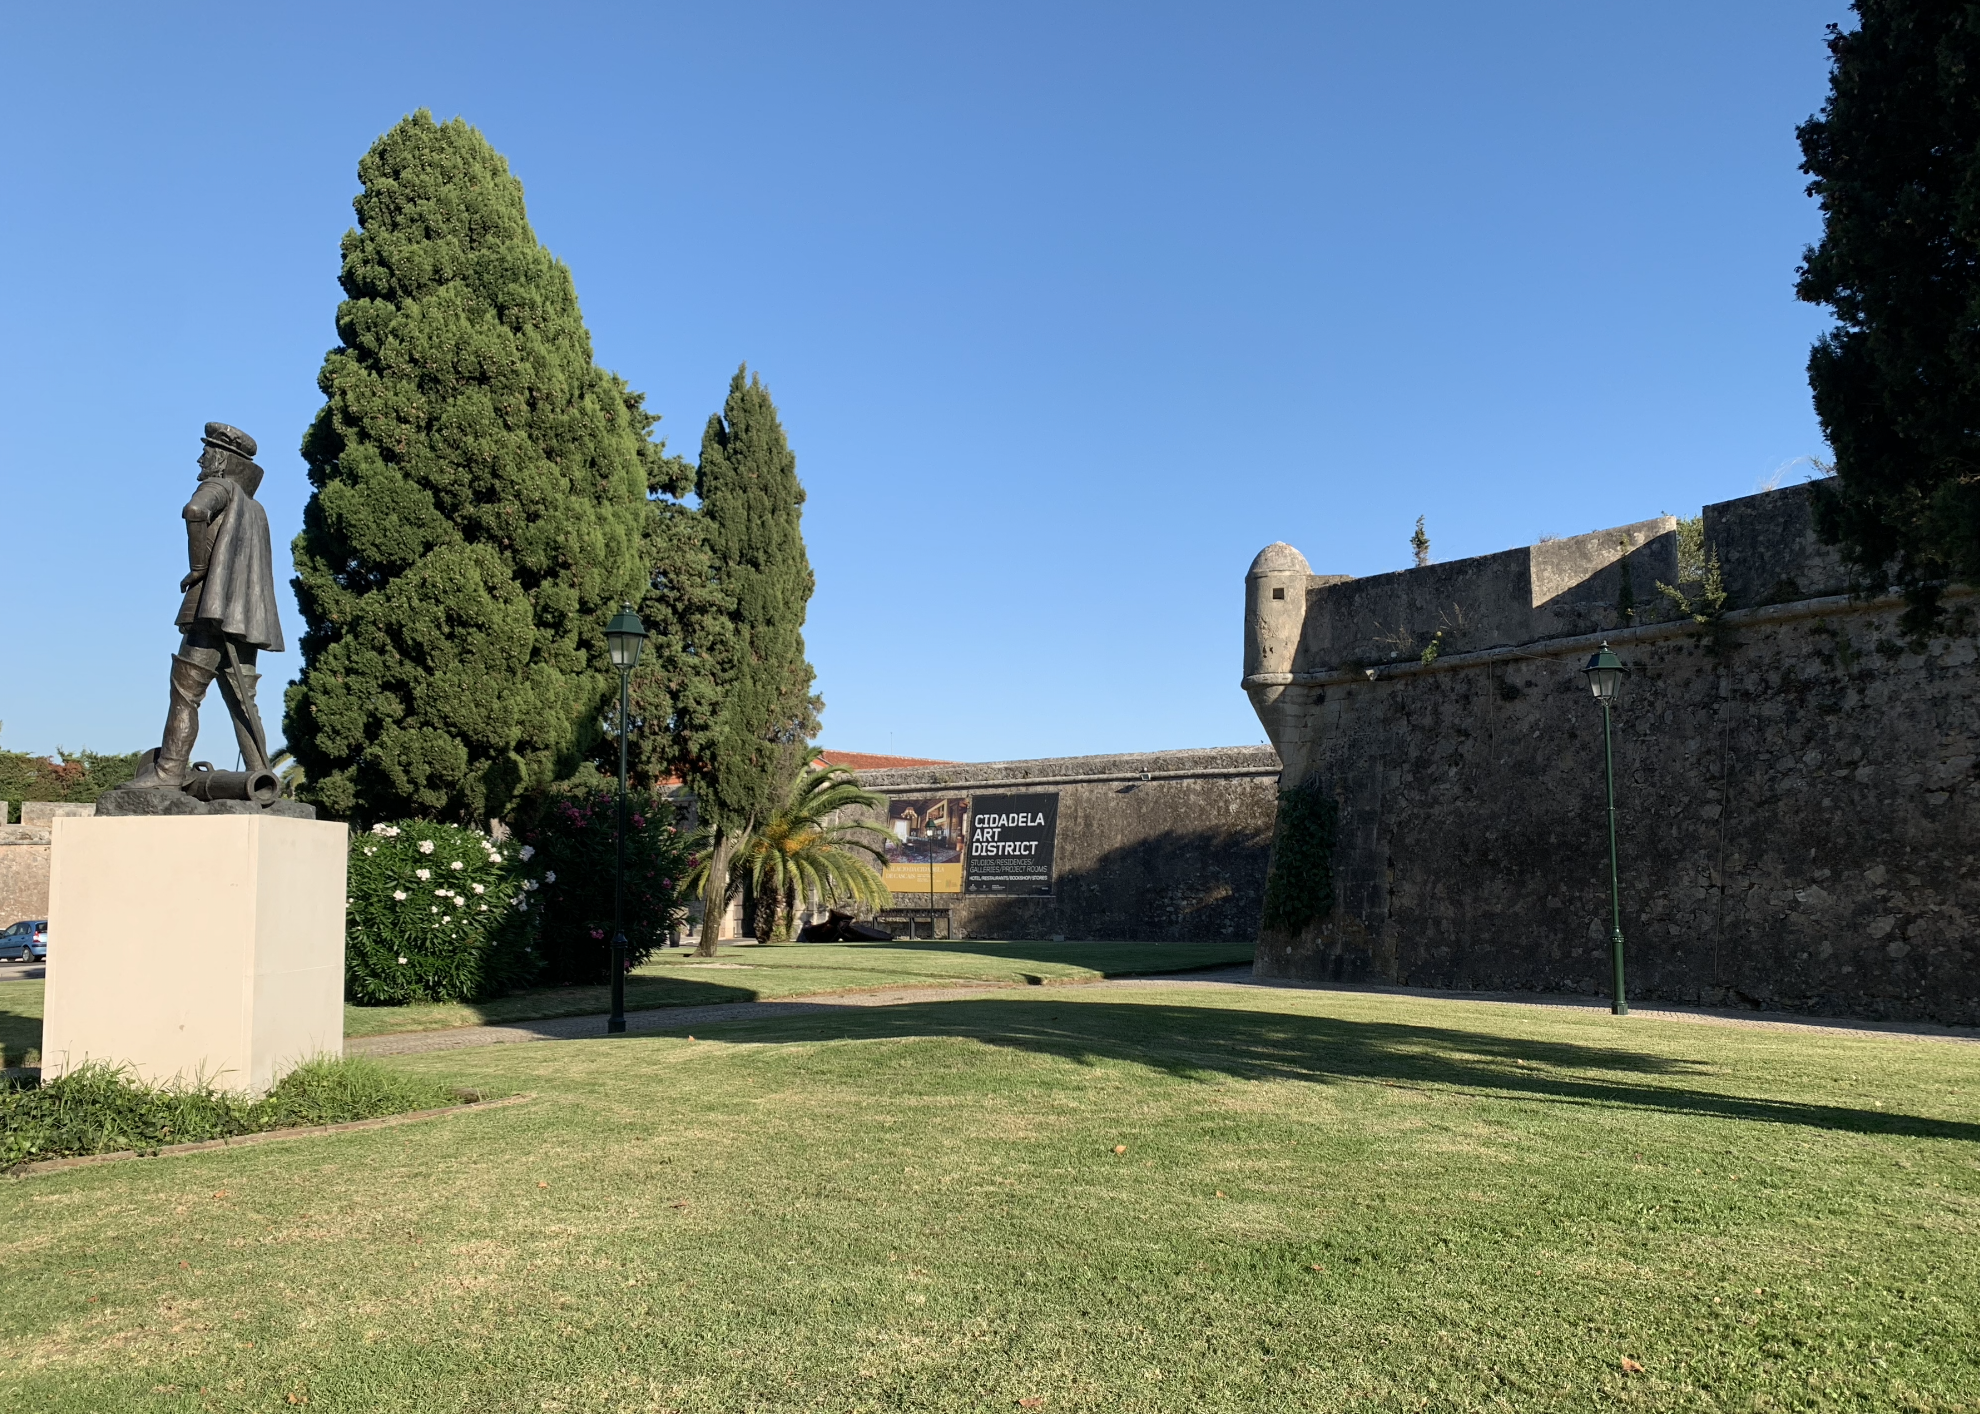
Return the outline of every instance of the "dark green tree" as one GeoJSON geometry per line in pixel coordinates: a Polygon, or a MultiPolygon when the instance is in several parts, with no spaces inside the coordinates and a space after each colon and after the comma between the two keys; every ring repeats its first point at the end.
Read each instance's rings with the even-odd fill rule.
{"type": "Polygon", "coordinates": [[[740,368],[732,380],[722,414],[711,417],[703,437],[696,481],[702,552],[707,555],[709,580],[726,621],[706,672],[706,712],[677,721],[681,775],[695,795],[700,822],[711,842],[704,896],[707,920],[700,949],[711,956],[728,895],[728,873],[735,849],[781,805],[790,781],[805,762],[805,745],[817,729],[820,704],[812,695],[813,671],[805,656],[802,629],[814,583],[801,536],[800,515],[805,496],[775,407],[762,381],[740,368]]]}
{"type": "MultiPolygon", "coordinates": [[[[682,778],[692,762],[708,751],[732,652],[733,630],[729,599],[715,575],[702,515],[677,499],[694,489],[696,469],[682,458],[664,457],[655,463],[654,498],[647,527],[645,557],[650,578],[636,607],[649,633],[631,691],[630,775],[636,785],[650,791],[682,778]]],[[[599,745],[594,761],[608,776],[617,772],[617,735],[608,735],[599,745]]]]}
{"type": "Polygon", "coordinates": [[[1815,406],[1835,456],[1835,477],[1818,484],[1817,523],[1869,586],[1899,582],[1912,602],[1908,626],[1919,629],[1934,621],[1943,582],[1980,576],[1980,7],[1929,0],[1857,0],[1858,29],[1829,28],[1832,90],[1821,114],[1798,129],[1811,193],[1819,198],[1825,222],[1822,240],[1806,254],[1796,291],[1801,299],[1833,308],[1838,326],[1815,345],[1808,365],[1815,406]]]}
{"type": "Polygon", "coordinates": [[[591,750],[615,682],[603,651],[602,625],[620,600],[640,597],[655,514],[647,492],[681,479],[646,433],[655,419],[621,380],[596,367],[569,271],[534,238],[521,185],[480,133],[459,119],[440,125],[422,110],[384,134],[359,164],[358,226],[344,236],[337,346],[327,354],[317,381],[326,401],[302,443],[314,490],[294,551],[303,620],[301,679],[288,693],[285,732],[314,798],[333,813],[371,820],[411,816],[477,821],[506,814],[520,796],[566,774],[591,750]]]}

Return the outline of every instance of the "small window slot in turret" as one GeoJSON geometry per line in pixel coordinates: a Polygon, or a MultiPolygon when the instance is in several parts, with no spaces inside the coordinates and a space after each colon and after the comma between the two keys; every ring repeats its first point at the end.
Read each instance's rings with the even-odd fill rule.
{"type": "Polygon", "coordinates": [[[1272,591],[1272,598],[1275,600],[1283,600],[1285,597],[1285,591],[1284,587],[1274,587],[1272,591]]]}

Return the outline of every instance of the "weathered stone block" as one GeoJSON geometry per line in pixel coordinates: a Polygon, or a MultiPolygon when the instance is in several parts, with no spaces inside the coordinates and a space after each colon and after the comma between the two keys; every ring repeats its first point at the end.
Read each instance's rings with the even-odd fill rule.
{"type": "Polygon", "coordinates": [[[27,801],[21,804],[22,825],[46,828],[56,818],[88,816],[94,813],[94,805],[87,803],[27,801]]]}
{"type": "Polygon", "coordinates": [[[1803,483],[1704,507],[1704,542],[1718,553],[1729,607],[1744,608],[1846,592],[1849,578],[1837,550],[1818,541],[1812,517],[1813,483],[1803,483]]]}

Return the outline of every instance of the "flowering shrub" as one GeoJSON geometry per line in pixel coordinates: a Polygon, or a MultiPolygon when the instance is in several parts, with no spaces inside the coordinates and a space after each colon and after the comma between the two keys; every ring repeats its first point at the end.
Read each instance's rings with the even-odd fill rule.
{"type": "Polygon", "coordinates": [[[416,821],[377,825],[352,839],[349,864],[346,964],[348,998],[357,1004],[390,1005],[426,1001],[467,1001],[496,995],[529,983],[541,966],[534,948],[541,871],[529,865],[530,852],[462,827],[416,821]]]}
{"type": "MultiPolygon", "coordinates": [[[[542,869],[541,916],[537,947],[543,963],[542,982],[551,985],[599,984],[609,980],[616,850],[616,794],[611,788],[572,791],[546,801],[534,820],[517,833],[542,869]]],[[[636,966],[665,944],[670,929],[686,925],[686,907],[680,882],[688,867],[685,839],[675,831],[672,806],[663,799],[637,793],[629,799],[626,844],[625,919],[628,964],[636,966]]]]}

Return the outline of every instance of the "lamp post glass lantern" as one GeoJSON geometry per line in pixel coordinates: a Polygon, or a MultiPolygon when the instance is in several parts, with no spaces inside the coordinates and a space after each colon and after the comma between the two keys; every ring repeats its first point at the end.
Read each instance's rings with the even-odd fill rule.
{"type": "Polygon", "coordinates": [[[629,705],[629,680],[640,659],[647,630],[628,602],[608,623],[605,633],[610,660],[619,671],[621,688],[618,719],[619,755],[617,798],[616,861],[614,885],[614,934],[611,946],[611,1009],[607,1025],[608,1034],[625,1032],[624,1001],[627,941],[623,930],[625,851],[627,800],[629,705]]]}
{"type": "Polygon", "coordinates": [[[1620,920],[1619,866],[1617,846],[1615,789],[1611,721],[1611,711],[1619,696],[1622,682],[1628,671],[1605,641],[1582,670],[1587,678],[1592,694],[1603,710],[1604,738],[1612,896],[1612,1013],[1619,1016],[1628,1015],[1625,982],[1624,944],[1620,920]]]}

